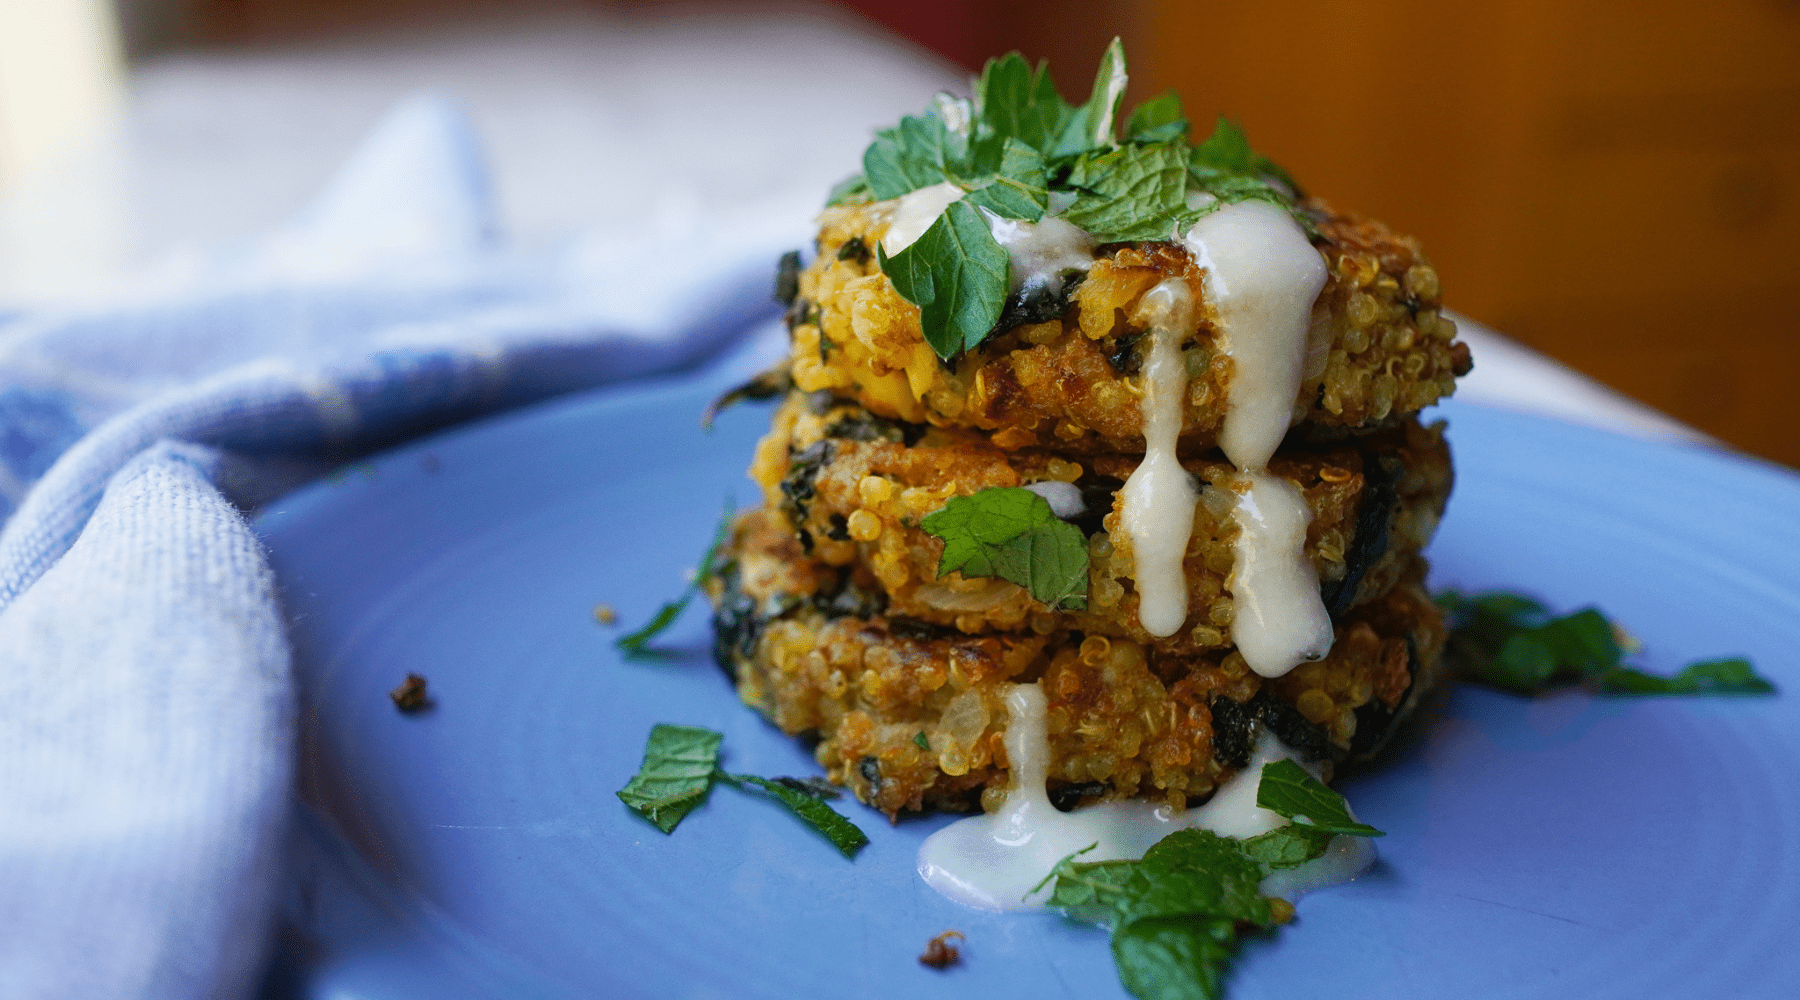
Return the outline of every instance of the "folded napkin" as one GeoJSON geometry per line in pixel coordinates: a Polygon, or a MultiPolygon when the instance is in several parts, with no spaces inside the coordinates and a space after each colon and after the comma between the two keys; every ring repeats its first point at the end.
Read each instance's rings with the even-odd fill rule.
{"type": "Polygon", "coordinates": [[[294,695],[276,585],[244,513],[339,463],[426,430],[564,392],[697,363],[770,318],[773,259],[808,238],[794,191],[637,233],[601,234],[526,253],[501,246],[473,133],[452,101],[425,94],[395,107],[304,213],[254,245],[174,263],[105,304],[0,317],[0,740],[0,996],[11,998],[240,997],[253,990],[265,951],[291,792],[294,695]]]}

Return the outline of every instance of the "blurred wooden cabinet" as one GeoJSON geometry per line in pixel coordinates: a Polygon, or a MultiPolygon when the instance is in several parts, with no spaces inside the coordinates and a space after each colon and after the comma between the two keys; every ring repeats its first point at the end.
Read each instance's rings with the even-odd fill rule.
{"type": "Polygon", "coordinates": [[[1712,3],[1641,2],[1365,0],[1360,3],[1150,4],[1138,39],[1138,69],[1183,93],[1196,120],[1224,111],[1243,121],[1252,140],[1331,202],[1374,215],[1419,236],[1440,268],[1451,305],[1685,421],[1762,455],[1800,466],[1800,393],[1791,384],[1800,368],[1800,52],[1800,1],[1716,0],[1712,3]]]}

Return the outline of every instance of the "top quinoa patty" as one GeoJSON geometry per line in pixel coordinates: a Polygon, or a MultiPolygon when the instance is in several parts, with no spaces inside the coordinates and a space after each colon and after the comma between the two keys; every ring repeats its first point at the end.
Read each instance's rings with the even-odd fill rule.
{"type": "MultiPolygon", "coordinates": [[[[923,338],[918,308],[901,297],[876,261],[874,248],[891,223],[893,202],[829,208],[822,214],[817,257],[798,277],[797,297],[789,310],[794,384],[804,391],[830,390],[888,418],[987,431],[1001,448],[1038,447],[1079,454],[1143,451],[1139,341],[1148,326],[1137,310],[1143,293],[1167,277],[1186,278],[1202,303],[1202,272],[1179,244],[1119,243],[1102,245],[1092,269],[1054,301],[1010,302],[998,333],[950,362],[941,362],[923,338]]],[[[1454,391],[1454,378],[1470,369],[1468,351],[1443,315],[1437,274],[1413,239],[1310,199],[1303,207],[1320,234],[1315,244],[1327,262],[1329,278],[1314,307],[1307,365],[1295,400],[1293,422],[1346,430],[1373,427],[1416,412],[1454,391]]],[[[1191,378],[1184,406],[1180,451],[1190,455],[1215,448],[1232,377],[1232,361],[1214,347],[1217,323],[1206,305],[1196,335],[1183,346],[1191,378]]]]}

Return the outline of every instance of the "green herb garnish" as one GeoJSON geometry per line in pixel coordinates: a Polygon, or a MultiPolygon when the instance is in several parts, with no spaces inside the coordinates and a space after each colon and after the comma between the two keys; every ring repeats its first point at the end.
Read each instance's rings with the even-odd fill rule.
{"type": "Polygon", "coordinates": [[[766,791],[796,815],[821,833],[847,858],[854,858],[857,852],[869,842],[867,836],[856,826],[815,796],[775,779],[767,779],[751,775],[729,774],[720,772],[718,776],[739,785],[750,784],[766,791]]]}
{"type": "Polygon", "coordinates": [[[649,734],[642,767],[617,794],[622,801],[667,834],[706,797],[715,782],[722,780],[742,788],[748,784],[764,791],[829,840],[847,858],[852,858],[869,840],[861,830],[822,801],[825,792],[814,788],[807,779],[771,778],[729,773],[718,768],[721,734],[702,728],[658,723],[649,734]]]}
{"type": "Polygon", "coordinates": [[[921,730],[912,737],[912,742],[921,749],[929,752],[930,746],[929,740],[925,731],[921,730]]]}
{"type": "Polygon", "coordinates": [[[645,626],[616,640],[615,645],[625,653],[627,659],[642,660],[671,658],[679,653],[650,646],[650,641],[667,629],[681,614],[699,591],[703,581],[715,573],[717,561],[729,537],[733,506],[728,500],[712,542],[704,555],[692,581],[676,600],[664,604],[645,626]]]}
{"type": "Polygon", "coordinates": [[[1009,254],[990,237],[982,208],[1004,218],[1037,222],[1047,210],[1052,191],[1069,197],[1061,216],[1104,242],[1172,239],[1178,228],[1224,204],[1255,197],[1280,204],[1310,227],[1293,202],[1298,190],[1284,171],[1252,150],[1239,127],[1222,117],[1212,136],[1196,148],[1188,144],[1189,125],[1178,96],[1172,90],[1141,104],[1128,118],[1121,143],[1116,125],[1128,77],[1123,47],[1116,38],[1106,49],[1086,103],[1073,106],[1061,97],[1044,62],[1032,68],[1017,51],[987,62],[968,101],[940,94],[926,110],[878,132],[863,156],[864,173],[833,188],[828,205],[898,198],[922,188],[948,183],[964,192],[918,242],[880,263],[902,296],[921,308],[925,339],[945,361],[982,342],[994,331],[1008,287],[1009,254]],[[1212,195],[1213,201],[1191,210],[1186,200],[1193,191],[1212,195]]]}
{"type": "MultiPolygon", "coordinates": [[[[1056,881],[1049,902],[1073,918],[1110,925],[1112,949],[1122,984],[1135,996],[1149,1000],[1220,1000],[1226,966],[1236,950],[1240,927],[1267,929],[1276,923],[1270,900],[1260,893],[1260,882],[1274,871],[1296,867],[1324,855],[1335,833],[1322,824],[1314,826],[1294,824],[1242,841],[1199,830],[1180,830],[1154,845],[1140,861],[1077,862],[1080,852],[1062,860],[1044,882],[1056,881]]],[[[1304,803],[1307,818],[1342,817],[1353,835],[1381,835],[1372,828],[1350,822],[1343,799],[1287,760],[1264,766],[1258,788],[1258,804],[1281,811],[1289,805],[1304,803]],[[1277,764],[1289,764],[1307,781],[1297,782],[1277,764]]]]}
{"type": "Polygon", "coordinates": [[[1496,592],[1472,595],[1446,589],[1434,598],[1450,618],[1452,629],[1445,654],[1460,678],[1515,693],[1530,695],[1583,684],[1600,693],[1614,695],[1758,695],[1775,693],[1774,684],[1755,673],[1752,665],[1741,657],[1695,662],[1672,677],[1656,676],[1622,663],[1625,655],[1616,626],[1594,607],[1557,617],[1535,599],[1514,593],[1496,592]]]}
{"type": "Polygon", "coordinates": [[[722,737],[719,733],[701,728],[658,723],[651,731],[640,770],[617,795],[625,803],[666,833],[671,832],[688,813],[705,799],[713,781],[722,737]]]}
{"type": "Polygon", "coordinates": [[[962,200],[949,206],[919,239],[891,258],[880,245],[876,248],[880,265],[901,295],[920,307],[923,336],[938,355],[947,359],[979,343],[998,320],[1004,307],[1009,281],[1009,254],[993,237],[979,210],[962,200]]]}
{"type": "Polygon", "coordinates": [[[1257,805],[1290,819],[1297,826],[1327,833],[1367,837],[1385,836],[1382,831],[1355,821],[1350,815],[1343,798],[1291,760],[1284,759],[1266,764],[1262,770],[1258,788],[1257,805]]]}
{"type": "Polygon", "coordinates": [[[943,508],[920,520],[922,530],[945,541],[937,575],[961,571],[965,577],[998,577],[1024,587],[1047,608],[1085,610],[1088,584],[1087,542],[1079,529],[1057,518],[1044,498],[1027,489],[997,487],[950,499],[943,508]]]}

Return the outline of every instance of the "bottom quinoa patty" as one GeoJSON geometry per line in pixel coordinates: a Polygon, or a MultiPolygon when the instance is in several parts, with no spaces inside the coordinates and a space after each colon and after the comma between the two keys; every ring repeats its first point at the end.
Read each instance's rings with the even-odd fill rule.
{"type": "Polygon", "coordinates": [[[904,810],[996,808],[1007,785],[1005,694],[1012,683],[1040,683],[1048,702],[1051,800],[1061,809],[1104,799],[1139,797],[1164,800],[1179,809],[1203,801],[1247,761],[1261,726],[1324,767],[1370,755],[1441,680],[1445,621],[1422,587],[1426,564],[1416,556],[1390,589],[1339,618],[1331,655],[1275,679],[1261,679],[1229,648],[1174,654],[1125,638],[1066,631],[971,634],[887,613],[877,582],[859,566],[836,567],[807,556],[781,516],[755,509],[737,518],[717,573],[703,583],[715,607],[718,658],[745,700],[787,733],[816,741],[816,756],[832,778],[893,818],[904,810]]]}

